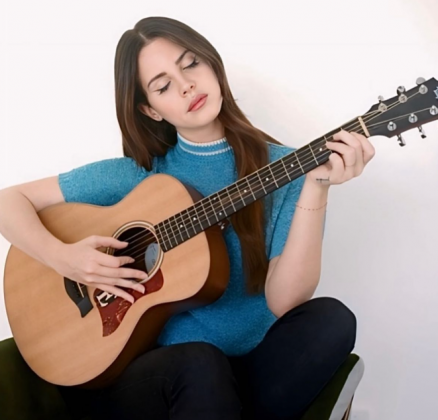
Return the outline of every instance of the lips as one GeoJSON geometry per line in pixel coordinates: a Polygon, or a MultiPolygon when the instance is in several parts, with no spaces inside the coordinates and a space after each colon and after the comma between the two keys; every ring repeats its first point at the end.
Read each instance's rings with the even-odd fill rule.
{"type": "Polygon", "coordinates": [[[209,95],[205,94],[198,94],[191,102],[188,109],[188,112],[191,111],[191,110],[199,101],[209,95]]]}

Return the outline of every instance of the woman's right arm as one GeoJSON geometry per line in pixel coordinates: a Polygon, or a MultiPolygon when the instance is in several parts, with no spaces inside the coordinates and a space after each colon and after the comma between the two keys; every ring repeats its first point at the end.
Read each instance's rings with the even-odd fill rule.
{"type": "Polygon", "coordinates": [[[41,222],[37,214],[41,210],[50,205],[65,201],[56,175],[38,180],[9,187],[0,191],[0,233],[12,244],[33,258],[54,269],[59,273],[71,279],[109,292],[133,302],[133,297],[118,286],[131,288],[144,293],[144,285],[125,279],[130,278],[146,279],[147,275],[143,271],[127,268],[121,266],[133,261],[129,256],[119,257],[108,255],[95,249],[102,246],[117,248],[123,248],[127,244],[111,237],[91,236],[72,244],[66,244],[58,239],[47,230],[41,222]]]}
{"type": "Polygon", "coordinates": [[[57,254],[59,248],[63,243],[50,233],[41,222],[37,214],[37,212],[50,205],[65,201],[58,183],[57,175],[51,177],[9,187],[0,191],[0,233],[12,244],[43,264],[50,266],[52,260],[57,254]]]}

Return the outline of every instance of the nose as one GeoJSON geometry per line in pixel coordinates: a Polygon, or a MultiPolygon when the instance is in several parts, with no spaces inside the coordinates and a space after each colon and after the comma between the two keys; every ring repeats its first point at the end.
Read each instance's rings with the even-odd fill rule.
{"type": "Polygon", "coordinates": [[[193,81],[185,81],[182,86],[183,97],[184,96],[189,95],[190,97],[190,92],[194,90],[195,84],[193,81]]]}

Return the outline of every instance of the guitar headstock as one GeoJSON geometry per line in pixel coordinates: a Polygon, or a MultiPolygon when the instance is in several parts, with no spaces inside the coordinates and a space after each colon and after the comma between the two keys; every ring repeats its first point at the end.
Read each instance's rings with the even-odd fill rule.
{"type": "Polygon", "coordinates": [[[388,137],[392,137],[397,136],[400,146],[404,146],[406,143],[400,134],[413,128],[418,128],[423,139],[426,137],[422,125],[438,119],[438,81],[433,78],[426,81],[424,78],[418,78],[416,82],[417,86],[407,91],[403,86],[397,87],[397,95],[387,100],[379,96],[379,103],[373,105],[367,113],[362,118],[371,136],[376,135],[382,135],[388,137]]]}

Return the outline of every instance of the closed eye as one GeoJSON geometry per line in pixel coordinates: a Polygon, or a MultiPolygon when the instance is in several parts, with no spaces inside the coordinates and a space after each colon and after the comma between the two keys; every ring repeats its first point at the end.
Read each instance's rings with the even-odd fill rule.
{"type": "MultiPolygon", "coordinates": [[[[188,68],[192,68],[196,67],[199,63],[199,61],[196,61],[196,56],[194,60],[189,66],[185,67],[188,68]]],[[[157,90],[161,93],[158,94],[164,93],[168,88],[170,84],[170,81],[166,86],[161,89],[159,89],[157,90]]]]}

